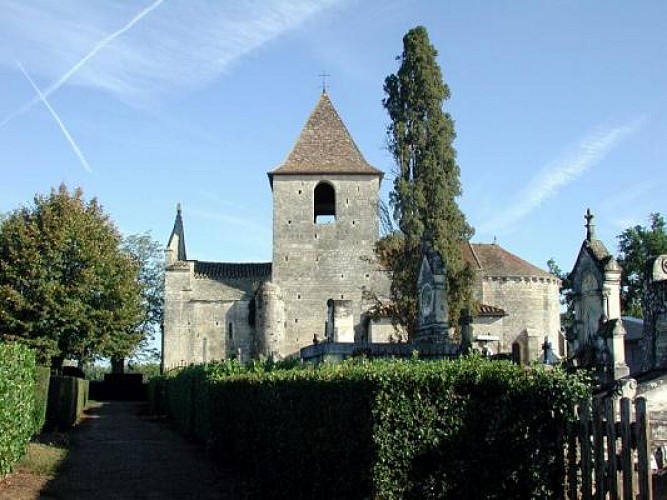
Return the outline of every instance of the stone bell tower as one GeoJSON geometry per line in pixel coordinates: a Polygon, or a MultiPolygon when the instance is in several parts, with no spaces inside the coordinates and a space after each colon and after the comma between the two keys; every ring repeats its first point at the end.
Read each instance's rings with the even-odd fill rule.
{"type": "Polygon", "coordinates": [[[363,327],[362,316],[366,311],[362,292],[373,285],[377,268],[374,262],[374,246],[379,236],[377,208],[378,195],[382,173],[366,162],[332,104],[327,93],[323,92],[289,155],[283,164],[268,174],[273,193],[273,257],[272,282],[280,288],[285,307],[284,332],[280,350],[284,354],[297,353],[301,347],[311,344],[314,337],[325,339],[329,300],[349,302],[355,338],[360,337],[363,327]]]}

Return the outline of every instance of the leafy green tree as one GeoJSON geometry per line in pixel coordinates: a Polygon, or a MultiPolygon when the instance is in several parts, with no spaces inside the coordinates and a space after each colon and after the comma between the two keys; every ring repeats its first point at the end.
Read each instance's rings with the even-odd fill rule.
{"type": "Polygon", "coordinates": [[[626,229],[618,236],[619,244],[619,254],[617,260],[624,270],[621,281],[621,306],[623,314],[636,317],[643,317],[641,300],[645,279],[645,267],[649,258],[667,253],[667,233],[664,216],[656,212],[649,215],[650,226],[644,227],[639,225],[626,229]]]}
{"type": "Polygon", "coordinates": [[[397,73],[386,77],[384,88],[386,95],[383,104],[391,120],[387,130],[389,149],[394,158],[397,171],[390,200],[402,239],[402,249],[396,253],[391,266],[393,272],[392,295],[398,310],[398,321],[406,327],[410,335],[417,326],[416,282],[422,247],[422,236],[428,235],[448,266],[448,298],[451,324],[456,325],[461,308],[470,300],[472,272],[461,257],[461,243],[472,237],[473,231],[455,201],[461,194],[460,173],[453,144],[455,137],[454,123],[449,113],[443,111],[443,104],[450,96],[449,88],[444,82],[436,59],[438,51],[431,45],[426,28],[419,26],[409,31],[403,38],[403,52],[398,58],[400,65],[397,73]]]}
{"type": "Polygon", "coordinates": [[[142,337],[139,327],[142,319],[141,287],[137,279],[139,268],[137,262],[120,248],[121,236],[95,199],[85,201],[81,190],[77,189],[71,193],[62,185],[47,196],[36,194],[32,205],[16,209],[0,224],[0,339],[25,343],[35,348],[40,359],[59,369],[66,356],[82,362],[97,357],[123,356],[131,353],[142,337]]]}
{"type": "Polygon", "coordinates": [[[561,325],[567,331],[569,331],[573,325],[574,319],[574,292],[572,286],[572,282],[568,273],[562,271],[554,259],[552,258],[547,261],[548,271],[561,280],[560,293],[560,301],[561,305],[565,306],[565,311],[560,314],[561,325]]]}
{"type": "Polygon", "coordinates": [[[149,362],[159,360],[159,351],[155,348],[154,343],[156,336],[160,334],[163,322],[164,308],[164,250],[162,244],[151,237],[150,232],[136,234],[125,237],[122,243],[123,250],[133,257],[139,268],[138,280],[141,285],[141,294],[143,309],[143,317],[139,329],[142,334],[142,337],[132,357],[140,361],[149,362]]]}

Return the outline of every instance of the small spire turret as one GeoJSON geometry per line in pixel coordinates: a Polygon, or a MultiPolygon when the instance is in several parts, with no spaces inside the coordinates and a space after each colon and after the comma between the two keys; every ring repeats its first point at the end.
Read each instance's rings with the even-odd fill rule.
{"type": "Polygon", "coordinates": [[[177,212],[172,232],[167,245],[167,251],[171,252],[172,258],[176,261],[186,261],[187,259],[184,235],[184,230],[181,204],[177,203],[177,212]]]}

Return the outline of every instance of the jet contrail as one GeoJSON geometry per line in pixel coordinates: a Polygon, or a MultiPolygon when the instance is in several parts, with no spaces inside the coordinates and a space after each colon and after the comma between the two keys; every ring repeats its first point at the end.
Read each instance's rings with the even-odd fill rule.
{"type": "Polygon", "coordinates": [[[51,106],[44,95],[31,78],[20,62],[17,61],[17,65],[37,94],[37,100],[43,102],[56,121],[62,132],[72,147],[73,150],[79,159],[83,166],[88,172],[92,173],[92,169],[80,149],[75,142],[62,121],[55,111],[51,106]]]}
{"type": "MultiPolygon", "coordinates": [[[[47,87],[42,94],[44,98],[48,97],[57,90],[99,52],[121,35],[125,33],[129,30],[144,17],[160,5],[165,0],[157,0],[137,14],[127,23],[123,27],[100,40],[93,48],[93,49],[80,60],[56,81],[47,87]]],[[[37,96],[0,122],[0,129],[17,116],[23,113],[41,100],[37,96]]]]}

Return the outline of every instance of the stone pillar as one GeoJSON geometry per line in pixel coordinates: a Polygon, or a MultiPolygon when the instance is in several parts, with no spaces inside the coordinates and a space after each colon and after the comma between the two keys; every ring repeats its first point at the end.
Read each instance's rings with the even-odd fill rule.
{"type": "Polygon", "coordinates": [[[603,302],[606,298],[606,307],[602,312],[607,315],[607,319],[616,319],[621,317],[620,292],[621,275],[622,271],[619,266],[618,268],[605,269],[604,277],[604,281],[602,289],[603,293],[603,302]]]}
{"type": "Polygon", "coordinates": [[[610,358],[608,361],[610,371],[609,375],[614,381],[629,376],[629,368],[625,359],[625,339],[626,333],[621,320],[620,290],[621,274],[622,271],[620,266],[609,266],[604,273],[604,280],[602,288],[602,301],[603,305],[602,318],[602,323],[610,323],[607,332],[606,345],[610,358]]]}
{"type": "Polygon", "coordinates": [[[327,329],[327,336],[329,341],[343,343],[353,343],[354,341],[353,300],[336,300],[330,299],[327,303],[329,309],[327,329]]]}
{"type": "Polygon", "coordinates": [[[277,357],[280,352],[280,347],[285,337],[285,310],[280,287],[272,282],[265,282],[259,288],[255,297],[256,303],[256,332],[258,343],[258,352],[260,356],[271,357],[277,357]]]}

